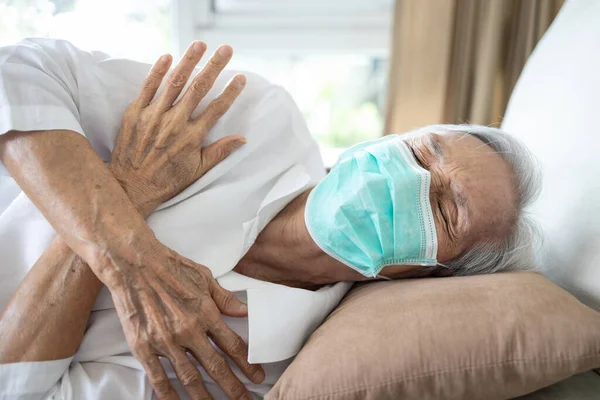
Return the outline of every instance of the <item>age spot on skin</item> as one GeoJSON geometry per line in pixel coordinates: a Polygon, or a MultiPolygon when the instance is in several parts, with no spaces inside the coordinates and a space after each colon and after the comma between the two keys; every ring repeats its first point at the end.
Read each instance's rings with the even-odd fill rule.
{"type": "Polygon", "coordinates": [[[101,185],[97,184],[95,185],[95,189],[101,189],[101,185]]]}

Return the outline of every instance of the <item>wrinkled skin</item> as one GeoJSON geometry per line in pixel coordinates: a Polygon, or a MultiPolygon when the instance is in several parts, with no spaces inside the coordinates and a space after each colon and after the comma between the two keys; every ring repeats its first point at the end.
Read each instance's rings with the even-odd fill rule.
{"type": "Polygon", "coordinates": [[[482,240],[498,240],[507,235],[516,222],[517,212],[516,206],[517,200],[516,180],[513,171],[507,162],[491,148],[473,136],[458,132],[448,132],[443,134],[430,133],[406,140],[418,162],[431,173],[431,182],[430,199],[435,220],[438,242],[438,259],[443,262],[456,258],[467,250],[476,242],[482,240]]]}
{"type": "Polygon", "coordinates": [[[211,88],[215,80],[231,57],[231,48],[227,46],[220,48],[226,55],[216,54],[197,77],[179,102],[173,107],[174,102],[182,90],[194,68],[205,50],[205,45],[198,43],[198,52],[188,51],[181,62],[170,75],[164,92],[154,101],[150,103],[168,70],[171,62],[170,56],[162,57],[152,69],[139,96],[126,110],[111,158],[110,169],[128,195],[140,210],[148,210],[145,214],[173,197],[202,176],[211,168],[245,143],[245,137],[233,135],[224,137],[202,150],[202,145],[210,129],[229,108],[243,88],[246,78],[242,75],[236,76],[219,96],[211,102],[205,111],[196,119],[190,119],[191,114],[211,88]]]}
{"type": "MultiPolygon", "coordinates": [[[[117,260],[106,279],[116,296],[115,305],[132,351],[144,367],[157,395],[162,398],[172,397],[173,391],[157,356],[162,355],[169,359],[179,379],[192,398],[203,398],[208,396],[199,373],[186,355],[186,350],[193,354],[211,376],[231,398],[249,397],[247,390],[232,372],[227,362],[210,344],[209,337],[229,355],[253,381],[260,382],[265,377],[260,367],[248,364],[246,343],[222,321],[220,313],[237,317],[246,316],[245,308],[232,295],[217,284],[208,268],[186,259],[173,251],[158,251],[148,248],[139,253],[143,258],[144,274],[128,273],[130,269],[121,268],[122,274],[113,274],[125,260],[117,260]]],[[[229,46],[221,47],[201,72],[197,75],[180,101],[173,105],[205,49],[205,44],[198,42],[193,45],[169,77],[165,91],[152,101],[169,68],[170,58],[161,58],[152,69],[137,99],[127,109],[110,163],[110,169],[130,198],[142,212],[149,212],[184,189],[245,142],[242,136],[228,136],[202,149],[202,145],[209,130],[229,108],[241,91],[245,83],[244,76],[236,76],[218,97],[195,119],[190,119],[191,114],[208,91],[233,54],[229,46]]]]}
{"type": "Polygon", "coordinates": [[[243,77],[237,77],[196,119],[191,119],[192,112],[231,57],[231,48],[224,45],[195,78],[180,101],[172,105],[207,47],[198,41],[186,53],[184,58],[171,74],[163,93],[152,100],[171,63],[171,57],[161,58],[152,69],[139,96],[126,111],[109,170],[83,136],[71,131],[10,132],[0,138],[0,157],[17,183],[57,232],[56,238],[28,273],[0,317],[0,362],[44,361],[72,356],[81,340],[96,296],[104,283],[110,291],[129,346],[144,368],[159,399],[177,399],[158,357],[168,358],[187,393],[192,399],[211,398],[203,385],[202,378],[189,356],[194,357],[231,398],[250,398],[250,394],[233,373],[224,357],[211,345],[210,339],[228,355],[253,382],[261,382],[264,378],[262,367],[247,363],[247,345],[221,320],[221,314],[237,317],[247,317],[247,307],[232,294],[219,286],[209,269],[181,256],[158,241],[143,219],[160,203],[174,196],[244,143],[241,137],[229,136],[202,149],[206,133],[239,95],[245,82],[243,77]]]}
{"type": "MultiPolygon", "coordinates": [[[[515,175],[509,164],[491,148],[475,137],[458,132],[448,132],[441,134],[428,133],[405,139],[420,164],[431,172],[430,199],[435,222],[438,244],[437,260],[442,263],[456,258],[481,240],[501,240],[515,227],[517,195],[515,175]]],[[[324,253],[312,240],[304,222],[304,210],[309,190],[292,202],[262,231],[254,245],[235,268],[236,272],[258,279],[306,288],[316,288],[325,284],[341,281],[358,281],[368,279],[324,253]]],[[[398,265],[385,267],[380,274],[391,278],[424,277],[421,266],[398,265]]]]}
{"type": "MultiPolygon", "coordinates": [[[[438,261],[443,263],[454,259],[468,250],[475,244],[482,241],[499,241],[508,235],[515,225],[517,216],[517,192],[515,175],[509,164],[489,146],[473,136],[459,132],[447,132],[442,134],[428,133],[406,140],[417,160],[431,175],[430,200],[434,217],[438,242],[438,261]]],[[[392,266],[386,269],[385,273],[389,276],[408,268],[392,266]]]]}

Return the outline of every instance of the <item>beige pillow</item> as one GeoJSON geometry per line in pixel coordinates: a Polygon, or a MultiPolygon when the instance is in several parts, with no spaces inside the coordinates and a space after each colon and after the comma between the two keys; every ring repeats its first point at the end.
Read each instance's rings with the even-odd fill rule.
{"type": "Polygon", "coordinates": [[[474,277],[431,278],[365,284],[354,288],[339,306],[313,335],[267,396],[266,399],[468,399],[505,399],[531,392],[580,372],[600,367],[600,314],[584,305],[567,292],[537,273],[516,272],[474,277]]]}

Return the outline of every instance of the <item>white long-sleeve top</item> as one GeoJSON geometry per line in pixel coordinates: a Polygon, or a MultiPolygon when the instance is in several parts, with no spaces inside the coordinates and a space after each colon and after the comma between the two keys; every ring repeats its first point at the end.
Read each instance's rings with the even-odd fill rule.
{"type": "MultiPolygon", "coordinates": [[[[349,288],[349,283],[338,283],[315,292],[259,281],[231,271],[253,243],[258,234],[275,215],[296,196],[321,179],[325,172],[318,149],[291,97],[282,89],[253,74],[247,74],[247,83],[243,92],[228,112],[209,133],[207,145],[226,135],[242,134],[248,143],[155,212],[146,220],[160,241],[184,256],[209,267],[221,285],[249,303],[249,319],[225,318],[226,322],[249,343],[249,362],[264,364],[268,373],[265,383],[254,386],[235,368],[236,375],[258,396],[265,393],[306,340],[349,288]]],[[[112,59],[104,53],[83,51],[64,41],[48,39],[29,39],[12,46],[0,48],[0,135],[9,131],[72,130],[85,136],[101,159],[109,160],[125,108],[137,95],[151,65],[120,59],[112,59]]],[[[0,365],[0,399],[37,399],[45,396],[56,399],[150,399],[152,391],[140,365],[130,354],[108,291],[104,288],[97,299],[82,344],[73,358],[44,362],[0,365]]],[[[0,165],[0,307],[4,308],[21,281],[55,236],[53,229],[0,165]]],[[[195,112],[196,116],[220,92],[235,73],[225,70],[195,112]]],[[[203,373],[208,388],[218,399],[221,393],[207,375],[203,373]]],[[[175,378],[172,368],[165,363],[168,376],[175,378]]],[[[176,388],[185,397],[176,381],[172,379],[176,388]]]]}

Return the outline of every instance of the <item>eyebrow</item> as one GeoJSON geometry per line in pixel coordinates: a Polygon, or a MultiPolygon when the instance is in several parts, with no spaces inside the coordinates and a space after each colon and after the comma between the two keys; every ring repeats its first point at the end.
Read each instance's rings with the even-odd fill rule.
{"type": "Polygon", "coordinates": [[[441,159],[445,158],[444,157],[444,152],[438,140],[434,139],[433,135],[428,135],[428,140],[430,145],[434,151],[434,153],[441,159]]]}

